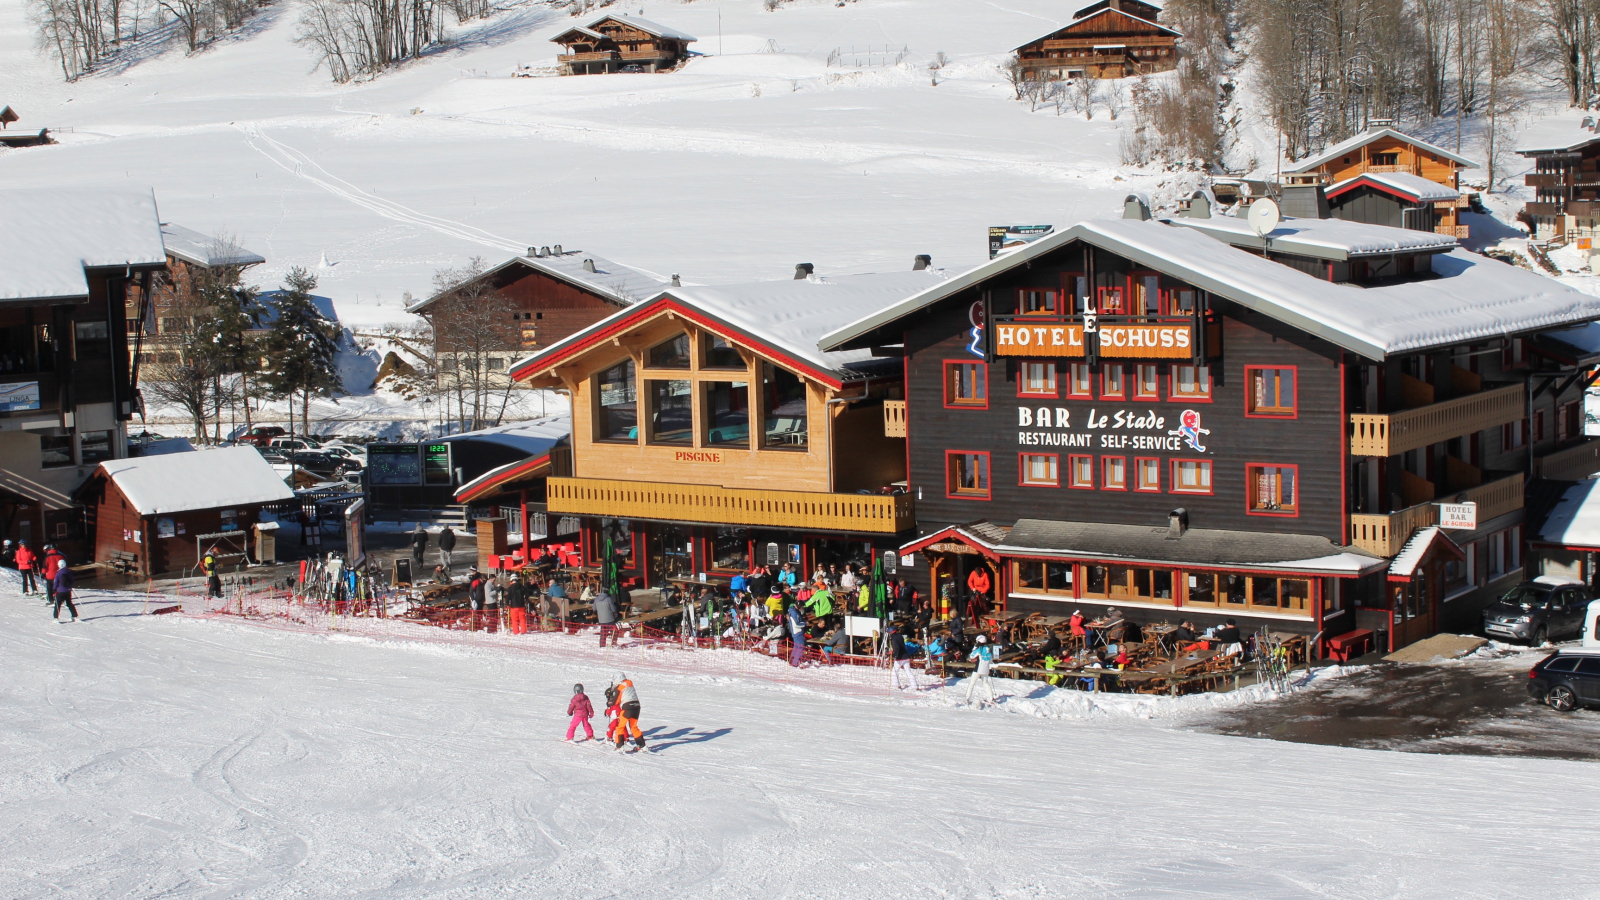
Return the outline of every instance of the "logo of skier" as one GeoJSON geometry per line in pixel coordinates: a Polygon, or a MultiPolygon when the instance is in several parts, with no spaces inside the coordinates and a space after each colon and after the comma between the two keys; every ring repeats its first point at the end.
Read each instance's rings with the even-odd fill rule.
{"type": "Polygon", "coordinates": [[[1168,431],[1169,435],[1180,436],[1185,440],[1189,448],[1197,452],[1206,452],[1206,448],[1200,443],[1200,435],[1209,434],[1209,430],[1200,427],[1200,414],[1194,410],[1184,410],[1180,417],[1180,427],[1173,431],[1168,431]]]}

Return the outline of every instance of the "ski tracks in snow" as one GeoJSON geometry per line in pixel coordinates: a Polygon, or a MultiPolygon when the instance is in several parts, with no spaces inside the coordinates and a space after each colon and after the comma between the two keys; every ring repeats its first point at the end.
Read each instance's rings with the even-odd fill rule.
{"type": "Polygon", "coordinates": [[[237,125],[250,147],[287,172],[353,204],[384,218],[498,250],[519,254],[526,251],[526,245],[482,229],[455,221],[422,213],[398,203],[377,197],[328,172],[309,155],[266,134],[253,124],[237,125]]]}

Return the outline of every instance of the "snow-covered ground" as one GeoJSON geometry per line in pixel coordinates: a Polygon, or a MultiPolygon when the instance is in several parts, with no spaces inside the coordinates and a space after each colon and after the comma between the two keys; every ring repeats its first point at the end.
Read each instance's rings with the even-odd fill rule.
{"type": "Polygon", "coordinates": [[[0,896],[13,897],[980,897],[1597,897],[1600,881],[1586,868],[1532,848],[1589,846],[1587,818],[1556,811],[1592,809],[1600,798],[1588,764],[1362,751],[1191,733],[1121,715],[1042,719],[922,701],[895,701],[739,679],[628,669],[639,685],[653,752],[633,755],[560,742],[572,682],[583,681],[593,695],[634,658],[627,650],[588,663],[495,647],[457,647],[278,632],[171,616],[142,616],[139,596],[89,593],[78,625],[53,625],[40,602],[0,588],[5,677],[0,694],[0,896]]]}

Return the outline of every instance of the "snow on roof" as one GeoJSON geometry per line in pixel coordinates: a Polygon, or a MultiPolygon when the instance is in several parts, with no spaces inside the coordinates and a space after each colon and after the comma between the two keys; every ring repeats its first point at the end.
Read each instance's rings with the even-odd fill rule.
{"type": "Polygon", "coordinates": [[[1600,480],[1586,479],[1570,486],[1545,518],[1537,537],[1538,541],[1569,547],[1600,548],[1600,480]]]}
{"type": "Polygon", "coordinates": [[[686,33],[638,16],[614,15],[607,15],[590,23],[588,28],[595,28],[603,22],[610,20],[618,21],[658,37],[693,42],[697,41],[697,38],[686,33]]]}
{"type": "Polygon", "coordinates": [[[293,499],[294,493],[254,447],[232,447],[211,450],[105,461],[99,466],[141,515],[160,515],[187,511],[261,504],[293,499]]]}
{"type": "Polygon", "coordinates": [[[1479,168],[1476,163],[1460,155],[1388,127],[1380,127],[1362,132],[1328,148],[1320,153],[1302,160],[1297,166],[1285,169],[1285,173],[1292,174],[1310,171],[1348,152],[1384,137],[1391,137],[1450,160],[1468,168],[1479,168]]]}
{"type": "Polygon", "coordinates": [[[1577,115],[1561,114],[1529,125],[1520,130],[1516,152],[1520,154],[1533,154],[1543,152],[1555,152],[1575,150],[1600,140],[1600,133],[1593,125],[1585,127],[1583,121],[1595,121],[1593,114],[1581,118],[1577,115]]]}
{"type": "Polygon", "coordinates": [[[165,265],[166,260],[155,199],[151,192],[75,189],[0,190],[0,300],[76,299],[89,296],[86,268],[165,265]]]}
{"type": "Polygon", "coordinates": [[[192,452],[196,449],[187,438],[180,437],[151,439],[138,441],[130,438],[128,442],[129,456],[144,457],[164,455],[179,453],[192,452]]]}
{"type": "Polygon", "coordinates": [[[161,227],[162,237],[167,253],[189,263],[207,268],[226,265],[247,266],[265,263],[265,258],[238,245],[224,246],[219,239],[173,223],[163,223],[161,227]]]}
{"type": "MultiPolygon", "coordinates": [[[[656,296],[670,281],[650,272],[614,262],[594,254],[577,251],[567,251],[562,254],[540,257],[525,256],[515,257],[486,271],[482,277],[490,277],[515,264],[536,270],[622,304],[630,304],[656,296]],[[595,271],[588,271],[585,262],[592,262],[595,271]]],[[[407,308],[407,312],[417,313],[436,302],[444,294],[440,292],[407,308]]]]}
{"type": "Polygon", "coordinates": [[[575,33],[594,40],[601,40],[606,39],[604,35],[585,26],[580,25],[571,27],[552,38],[550,42],[562,42],[562,39],[575,33]]]}
{"type": "MultiPolygon", "coordinates": [[[[276,323],[279,311],[278,307],[280,298],[284,292],[280,290],[261,292],[257,298],[262,314],[259,328],[270,328],[276,323]]],[[[312,294],[311,302],[323,319],[334,324],[339,323],[336,307],[331,298],[312,294]]]]}
{"type": "MultiPolygon", "coordinates": [[[[1175,222],[1116,219],[1084,222],[965,272],[921,293],[859,319],[822,337],[818,344],[823,350],[843,346],[880,328],[979,283],[1079,239],[1146,265],[1371,359],[1384,359],[1388,355],[1600,319],[1600,300],[1542,275],[1459,249],[1433,256],[1434,278],[1369,287],[1333,283],[1213,240],[1197,229],[1174,227],[1175,222]]],[[[1174,220],[1189,223],[1208,220],[1174,220]]]]}
{"type": "MultiPolygon", "coordinates": [[[[1049,37],[1103,15],[1112,14],[1120,15],[1137,22],[1149,25],[1175,37],[1182,38],[1181,33],[1167,26],[1138,16],[1125,10],[1106,8],[1094,13],[1086,15],[1051,31],[1042,37],[1035,37],[1014,48],[1014,51],[1018,51],[1049,37]]],[[[1105,43],[1107,44],[1096,44],[1097,47],[1120,47],[1125,45],[1105,43]]]]}
{"type": "Polygon", "coordinates": [[[1429,526],[1416,531],[1395,557],[1389,568],[1390,575],[1408,578],[1412,576],[1428,550],[1437,539],[1442,539],[1454,546],[1454,542],[1449,539],[1438,526],[1429,526]]]}
{"type": "Polygon", "coordinates": [[[550,449],[569,435],[571,431],[571,415],[552,416],[451,435],[437,439],[442,442],[452,442],[466,440],[479,440],[504,446],[535,456],[548,453],[550,449]]]}
{"type": "MultiPolygon", "coordinates": [[[[1428,232],[1335,219],[1300,218],[1284,217],[1268,238],[1271,250],[1339,260],[1363,256],[1450,249],[1458,245],[1454,237],[1428,232]]],[[[1171,224],[1199,230],[1234,246],[1260,250],[1266,244],[1245,219],[1228,216],[1216,216],[1209,218],[1178,218],[1167,220],[1171,224]]]]}
{"type": "Polygon", "coordinates": [[[1411,173],[1373,173],[1369,172],[1335,184],[1327,188],[1326,194],[1330,199],[1363,183],[1370,183],[1380,188],[1389,188],[1391,193],[1399,193],[1417,202],[1443,202],[1459,200],[1461,194],[1453,188],[1411,173]]]}
{"type": "MultiPolygon", "coordinates": [[[[1074,11],[1074,18],[1082,18],[1102,4],[1108,4],[1110,0],[1096,0],[1096,2],[1089,4],[1074,11]]],[[[1164,0],[1134,0],[1134,2],[1153,7],[1159,11],[1164,9],[1164,0]]]]}
{"type": "Polygon", "coordinates": [[[1591,322],[1572,328],[1546,332],[1538,335],[1538,343],[1546,349],[1562,357],[1570,363],[1580,365],[1590,365],[1600,360],[1600,322],[1591,322]]]}

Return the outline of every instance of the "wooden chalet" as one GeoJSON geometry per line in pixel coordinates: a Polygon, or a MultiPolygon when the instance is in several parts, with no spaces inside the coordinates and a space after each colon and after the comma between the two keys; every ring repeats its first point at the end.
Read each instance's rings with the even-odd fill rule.
{"type": "Polygon", "coordinates": [[[99,462],[127,457],[126,423],[136,407],[123,312],[129,291],[138,285],[147,288],[166,263],[155,199],[149,191],[67,190],[0,190],[0,526],[6,538],[57,542],[74,562],[82,560],[83,514],[70,497],[99,462]]]}
{"type": "Polygon", "coordinates": [[[1536,127],[1522,137],[1523,142],[1516,152],[1535,161],[1535,170],[1525,176],[1525,185],[1535,189],[1535,200],[1526,204],[1523,213],[1535,237],[1544,240],[1578,240],[1600,238],[1600,119],[1587,115],[1578,126],[1568,123],[1536,127]]]}
{"type": "Polygon", "coordinates": [[[901,548],[928,558],[932,595],[949,605],[965,600],[968,572],[987,568],[1004,609],[1060,615],[1118,607],[1134,621],[1221,623],[1326,637],[1370,632],[1382,646],[1400,647],[1443,627],[1471,627],[1490,595],[1521,576],[1525,486],[1531,467],[1596,472],[1595,445],[1576,428],[1592,362],[1544,355],[1546,329],[1600,318],[1600,301],[1533,273],[1461,250],[1453,237],[1328,219],[1285,219],[1267,243],[1232,217],[1150,220],[1147,200],[1132,196],[1125,219],[1086,222],[1030,244],[822,338],[819,348],[905,355],[907,403],[891,420],[908,435],[909,488],[917,503],[919,537],[901,548]]]}
{"type": "Polygon", "coordinates": [[[1324,184],[1335,217],[1371,224],[1427,230],[1458,238],[1469,237],[1468,227],[1459,222],[1459,211],[1470,204],[1459,189],[1459,170],[1479,167],[1471,160],[1393,129],[1387,120],[1374,120],[1366,130],[1286,169],[1286,185],[1324,184]],[[1424,181],[1444,187],[1448,192],[1424,185],[1424,181]]]}
{"type": "Polygon", "coordinates": [[[197,277],[229,267],[242,270],[265,263],[265,258],[247,249],[179,225],[164,222],[161,227],[167,259],[166,269],[153,280],[148,296],[138,285],[130,293],[125,311],[128,322],[128,342],[136,368],[154,354],[170,352],[180,333],[192,332],[194,316],[203,312],[196,295],[197,277]]]}
{"type": "Polygon", "coordinates": [[[1102,79],[1126,77],[1172,70],[1177,64],[1179,32],[1156,22],[1160,7],[1138,0],[1101,0],[1076,12],[1073,23],[1015,49],[1015,55],[1028,80],[1058,80],[1084,77],[1102,79]]]}
{"type": "Polygon", "coordinates": [[[146,576],[177,572],[194,568],[204,553],[215,546],[226,555],[238,556],[250,550],[252,527],[264,521],[277,521],[270,508],[295,501],[295,493],[254,447],[232,447],[210,450],[139,457],[102,462],[76,494],[86,508],[85,518],[92,540],[94,562],[146,576]]]}
{"type": "MultiPolygon", "coordinates": [[[[511,317],[503,329],[496,329],[502,346],[485,358],[493,381],[509,377],[509,366],[516,360],[557,343],[640,300],[653,296],[671,283],[653,275],[589,253],[565,251],[558,245],[552,248],[530,247],[527,255],[511,259],[479,275],[499,299],[495,314],[511,317]]],[[[448,302],[451,292],[442,292],[409,306],[406,311],[428,318],[437,340],[448,342],[457,317],[481,315],[481,311],[448,302]]],[[[453,377],[454,366],[447,352],[441,361],[446,379],[453,377]]]]}
{"type": "Polygon", "coordinates": [[[637,16],[606,15],[584,26],[575,26],[551,39],[566,50],[557,57],[564,74],[600,74],[619,71],[659,72],[675,67],[689,55],[688,44],[697,41],[695,37],[637,16]]]}
{"type": "Polygon", "coordinates": [[[608,540],[618,556],[623,578],[638,587],[655,587],[675,580],[724,582],[757,563],[810,570],[818,564],[868,563],[876,554],[896,548],[914,533],[912,498],[893,488],[905,478],[905,441],[883,426],[885,407],[901,399],[901,363],[862,351],[818,352],[816,338],[840,325],[939,283],[943,275],[925,268],[901,273],[831,277],[799,275],[794,280],[714,287],[670,288],[516,364],[513,376],[534,386],[565,389],[572,399],[572,475],[546,480],[548,515],[581,517],[584,564],[597,565],[608,540]]]}

